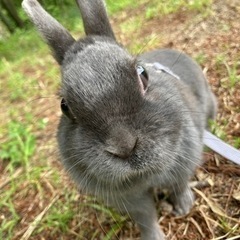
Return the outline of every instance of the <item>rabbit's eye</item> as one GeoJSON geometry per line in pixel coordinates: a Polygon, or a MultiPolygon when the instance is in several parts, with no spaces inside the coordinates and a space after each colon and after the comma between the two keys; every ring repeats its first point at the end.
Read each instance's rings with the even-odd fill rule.
{"type": "Polygon", "coordinates": [[[65,115],[69,118],[73,120],[76,118],[72,115],[72,114],[67,104],[67,103],[64,98],[62,98],[61,103],[61,109],[64,115],[65,115]]]}
{"type": "Polygon", "coordinates": [[[138,65],[136,68],[138,76],[139,76],[139,80],[140,79],[143,86],[143,90],[145,91],[147,87],[148,81],[148,75],[146,71],[142,66],[138,65]]]}

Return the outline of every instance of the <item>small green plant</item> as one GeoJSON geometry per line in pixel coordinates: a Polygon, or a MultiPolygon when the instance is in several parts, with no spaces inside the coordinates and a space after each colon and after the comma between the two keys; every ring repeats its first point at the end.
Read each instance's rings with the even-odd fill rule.
{"type": "Polygon", "coordinates": [[[207,56],[203,53],[199,53],[195,58],[195,59],[200,65],[204,64],[207,60],[207,56]]]}
{"type": "MultiPolygon", "coordinates": [[[[0,40],[0,54],[1,52],[0,59],[1,59],[0,64],[0,71],[1,69],[1,65],[5,66],[5,61],[15,62],[19,62],[20,60],[25,58],[25,56],[31,56],[32,59],[33,54],[43,48],[47,49],[47,48],[42,42],[39,36],[33,28],[32,30],[28,30],[24,31],[17,30],[11,37],[5,40],[0,40]]],[[[2,70],[4,71],[4,67],[2,70]]]]}
{"type": "Polygon", "coordinates": [[[18,121],[11,121],[8,125],[8,133],[7,140],[1,145],[0,154],[0,158],[6,161],[9,161],[8,168],[11,172],[13,171],[15,167],[19,166],[23,166],[27,168],[28,168],[29,164],[29,160],[30,158],[34,153],[36,146],[36,140],[35,136],[32,132],[31,127],[26,124],[23,123],[18,121]]]}
{"type": "Polygon", "coordinates": [[[142,0],[139,1],[129,0],[115,1],[117,0],[106,0],[108,10],[110,14],[112,14],[122,10],[130,7],[133,8],[137,7],[142,1],[142,0]]]}
{"type": "Polygon", "coordinates": [[[227,139],[226,138],[226,133],[223,129],[223,127],[218,125],[217,122],[210,120],[209,123],[211,132],[218,137],[223,140],[227,139]]]}
{"type": "Polygon", "coordinates": [[[237,84],[235,83],[239,83],[240,81],[240,70],[239,72],[240,66],[240,62],[234,62],[234,64],[230,67],[225,61],[224,64],[226,68],[228,73],[228,77],[229,87],[232,88],[237,84]]]}
{"type": "Polygon", "coordinates": [[[83,204],[82,205],[82,206],[86,206],[96,210],[97,211],[96,214],[104,214],[105,216],[109,216],[110,218],[114,220],[114,224],[112,225],[110,230],[107,232],[106,232],[104,237],[103,240],[109,240],[113,239],[116,234],[120,231],[127,219],[127,217],[121,215],[114,210],[112,209],[110,209],[100,204],[91,202],[91,201],[90,197],[87,202],[83,204]]]}
{"type": "Polygon", "coordinates": [[[223,67],[224,66],[225,66],[227,73],[227,74],[224,72],[225,77],[222,80],[221,78],[221,83],[223,87],[228,88],[233,88],[238,83],[240,83],[240,70],[239,72],[240,67],[240,63],[239,59],[233,59],[229,60],[227,55],[223,53],[216,56],[216,64],[217,70],[223,72],[221,71],[225,71],[223,67]]]}
{"type": "Polygon", "coordinates": [[[146,51],[146,49],[153,48],[158,48],[162,39],[161,36],[157,35],[153,33],[148,36],[139,39],[139,38],[134,39],[134,43],[131,42],[129,46],[128,47],[131,52],[135,54],[140,54],[146,51]]]}
{"type": "Polygon", "coordinates": [[[176,12],[182,8],[189,10],[195,10],[204,13],[204,16],[208,11],[205,10],[212,4],[212,0],[187,0],[189,1],[181,0],[165,0],[161,1],[153,0],[155,1],[151,1],[151,5],[147,8],[146,13],[146,18],[149,19],[156,17],[163,16],[176,12]]]}
{"type": "Polygon", "coordinates": [[[22,73],[16,72],[17,73],[12,73],[9,78],[8,81],[9,97],[11,101],[17,101],[26,99],[27,97],[26,91],[24,90],[25,86],[25,81],[24,77],[22,73]]]}
{"type": "Polygon", "coordinates": [[[65,201],[63,205],[62,201],[57,207],[57,205],[52,207],[47,215],[45,219],[41,225],[40,230],[44,231],[43,230],[47,227],[53,229],[54,229],[57,231],[66,232],[68,229],[68,225],[74,216],[74,213],[72,208],[71,208],[65,201]]]}
{"type": "Polygon", "coordinates": [[[233,140],[233,144],[235,148],[239,149],[240,147],[240,137],[235,137],[233,140]]]}
{"type": "Polygon", "coordinates": [[[138,16],[134,17],[133,17],[124,22],[120,25],[122,33],[125,35],[132,36],[130,35],[136,32],[141,29],[141,27],[143,24],[143,18],[138,16]]]}
{"type": "Polygon", "coordinates": [[[14,228],[18,222],[20,218],[15,209],[14,204],[11,200],[10,198],[6,199],[1,199],[0,204],[0,206],[1,210],[6,209],[7,209],[8,217],[7,217],[2,213],[1,212],[0,227],[0,239],[4,239],[9,240],[12,238],[13,234],[14,228]]]}
{"type": "Polygon", "coordinates": [[[212,4],[212,0],[188,0],[186,4],[190,10],[193,10],[204,11],[204,9],[212,4]]]}

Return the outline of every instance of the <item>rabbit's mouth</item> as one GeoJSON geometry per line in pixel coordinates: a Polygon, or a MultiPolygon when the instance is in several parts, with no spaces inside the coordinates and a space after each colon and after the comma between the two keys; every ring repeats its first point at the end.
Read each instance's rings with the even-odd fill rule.
{"type": "Polygon", "coordinates": [[[152,155],[146,154],[149,151],[141,151],[136,146],[134,150],[129,157],[124,158],[114,155],[108,155],[109,158],[103,161],[102,167],[102,176],[98,173],[96,176],[99,180],[108,181],[110,178],[110,183],[114,178],[118,183],[123,181],[123,183],[127,180],[129,183],[134,182],[134,179],[143,179],[147,180],[148,176],[152,176],[154,174],[160,174],[167,170],[166,169],[171,167],[172,164],[171,161],[165,161],[162,159],[170,156],[163,156],[157,153],[152,155]]]}

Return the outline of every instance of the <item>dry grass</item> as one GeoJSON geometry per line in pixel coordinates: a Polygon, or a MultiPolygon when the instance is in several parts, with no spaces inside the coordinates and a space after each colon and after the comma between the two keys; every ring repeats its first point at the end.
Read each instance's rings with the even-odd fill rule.
{"type": "MultiPolygon", "coordinates": [[[[77,239],[125,239],[134,239],[140,237],[136,226],[128,219],[97,204],[95,200],[78,193],[75,187],[63,171],[58,161],[55,138],[56,127],[60,113],[58,98],[52,94],[57,91],[56,82],[51,79],[58,75],[57,67],[53,61],[40,54],[39,58],[34,65],[26,65],[25,59],[16,66],[8,68],[13,72],[19,71],[27,79],[34,79],[34,86],[26,87],[26,91],[31,90],[31,94],[27,96],[27,104],[25,99],[10,100],[14,110],[11,114],[4,113],[9,105],[8,93],[3,94],[3,114],[1,125],[7,126],[5,119],[10,117],[25,122],[27,112],[31,112],[32,118],[28,121],[33,125],[38,126],[33,128],[36,141],[36,147],[35,154],[29,158],[29,164],[25,165],[18,162],[13,169],[9,169],[9,162],[5,160],[0,162],[0,189],[1,199],[0,220],[1,226],[0,239],[26,240],[77,239]],[[50,67],[54,69],[52,74],[46,74],[50,67]],[[44,127],[39,127],[39,119],[43,122],[44,127]],[[15,111],[22,113],[15,116],[15,111]]],[[[133,52],[137,53],[158,47],[170,47],[179,49],[188,53],[199,61],[207,75],[212,88],[218,98],[219,106],[219,112],[212,130],[226,141],[239,148],[240,144],[240,23],[240,10],[238,0],[216,0],[206,15],[196,11],[182,10],[163,17],[154,17],[145,21],[129,35],[120,27],[132,22],[136,23],[142,16],[144,5],[136,9],[123,11],[111,19],[118,39],[133,52]]],[[[194,207],[187,216],[175,217],[170,213],[171,207],[167,202],[162,201],[158,203],[159,215],[159,222],[170,240],[180,239],[185,240],[200,240],[240,239],[240,166],[235,165],[208,150],[204,155],[204,164],[202,168],[198,169],[192,183],[196,198],[194,207]]],[[[5,72],[0,78],[7,80],[0,85],[5,87],[9,75],[5,72]]],[[[2,144],[6,142],[6,128],[1,135],[2,144]]]]}

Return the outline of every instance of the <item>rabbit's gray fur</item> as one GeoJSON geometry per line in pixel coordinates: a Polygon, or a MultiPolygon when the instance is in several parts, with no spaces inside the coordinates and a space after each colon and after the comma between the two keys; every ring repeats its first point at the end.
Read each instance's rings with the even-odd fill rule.
{"type": "Polygon", "coordinates": [[[201,164],[203,144],[202,139],[208,118],[214,117],[216,106],[214,97],[210,90],[200,67],[190,58],[186,55],[177,51],[167,49],[154,51],[144,54],[137,58],[133,57],[116,42],[102,0],[79,0],[78,2],[84,22],[86,37],[77,41],[54,19],[34,0],[24,0],[23,6],[26,11],[53,51],[55,58],[61,66],[62,76],[62,82],[61,95],[67,107],[67,113],[61,117],[57,137],[63,165],[80,188],[104,201],[107,205],[115,207],[121,212],[126,213],[139,225],[142,240],[159,240],[165,238],[163,233],[158,224],[153,198],[153,188],[168,189],[176,213],[185,214],[189,212],[194,200],[193,194],[188,185],[188,180],[192,177],[197,166],[201,164]],[[148,87],[145,93],[140,83],[135,67],[140,64],[145,68],[149,76],[148,87]],[[165,72],[160,73],[148,63],[159,62],[168,67],[182,79],[180,80],[165,72]]]}

